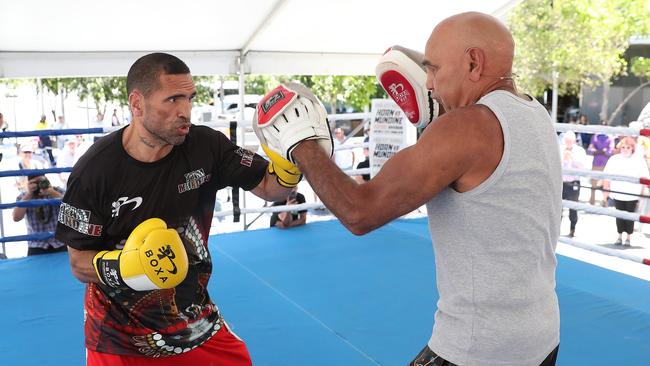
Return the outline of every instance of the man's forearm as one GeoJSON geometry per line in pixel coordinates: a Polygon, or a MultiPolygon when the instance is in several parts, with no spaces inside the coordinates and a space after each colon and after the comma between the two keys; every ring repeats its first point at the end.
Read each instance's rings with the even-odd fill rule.
{"type": "Polygon", "coordinates": [[[68,252],[73,275],[80,281],[84,283],[101,283],[93,265],[93,259],[98,252],[99,251],[83,251],[68,247],[68,252]]]}
{"type": "Polygon", "coordinates": [[[359,205],[363,200],[358,190],[359,184],[353,179],[341,171],[328,157],[315,141],[304,141],[293,151],[293,156],[301,170],[318,196],[323,202],[345,226],[354,233],[358,233],[356,226],[362,212],[359,205]]]}

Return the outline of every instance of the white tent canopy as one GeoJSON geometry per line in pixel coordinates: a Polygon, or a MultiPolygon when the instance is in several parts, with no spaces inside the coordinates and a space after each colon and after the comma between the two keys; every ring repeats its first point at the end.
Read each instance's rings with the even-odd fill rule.
{"type": "Polygon", "coordinates": [[[184,60],[195,75],[231,74],[243,69],[244,73],[265,74],[331,74],[372,75],[377,58],[390,45],[397,44],[421,50],[435,24],[449,15],[472,10],[501,16],[519,1],[513,0],[488,0],[482,1],[458,0],[446,2],[429,0],[187,0],[116,0],[108,1],[86,0],[0,0],[0,78],[124,75],[135,59],[148,52],[161,51],[172,53],[184,60]]]}

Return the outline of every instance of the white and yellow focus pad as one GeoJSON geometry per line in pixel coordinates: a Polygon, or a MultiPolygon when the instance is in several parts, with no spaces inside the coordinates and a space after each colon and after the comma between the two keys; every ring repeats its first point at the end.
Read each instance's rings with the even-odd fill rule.
{"type": "Polygon", "coordinates": [[[184,280],[187,274],[189,264],[187,255],[182,241],[176,230],[167,228],[166,222],[155,217],[144,221],[135,228],[129,236],[122,250],[106,251],[99,252],[93,259],[93,264],[99,278],[105,285],[116,288],[123,288],[127,287],[137,291],[143,291],[174,288],[184,280]]]}
{"type": "Polygon", "coordinates": [[[295,165],[292,155],[293,149],[305,140],[316,140],[330,158],[333,152],[333,142],[325,108],[315,95],[306,87],[297,83],[284,83],[265,95],[257,106],[253,121],[253,128],[262,146],[266,146],[266,150],[272,150],[283,159],[295,165]]]}
{"type": "Polygon", "coordinates": [[[276,176],[277,182],[282,186],[291,188],[297,186],[302,177],[302,173],[297,166],[282,157],[267,146],[262,143],[261,147],[269,158],[270,162],[268,169],[269,173],[276,176]]]}

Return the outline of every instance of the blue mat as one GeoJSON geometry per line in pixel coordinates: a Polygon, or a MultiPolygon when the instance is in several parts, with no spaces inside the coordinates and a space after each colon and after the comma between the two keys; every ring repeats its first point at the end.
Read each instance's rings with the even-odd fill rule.
{"type": "MultiPolygon", "coordinates": [[[[272,229],[212,236],[209,241],[215,264],[210,291],[234,331],[246,341],[256,366],[299,365],[405,365],[424,346],[430,334],[437,297],[431,245],[425,219],[397,221],[360,238],[349,234],[337,221],[313,223],[289,230],[272,229]]],[[[564,257],[559,257],[558,284],[561,312],[561,344],[558,365],[647,365],[650,354],[650,282],[627,276],[564,257]]],[[[0,312],[5,319],[0,336],[0,365],[84,365],[82,320],[83,286],[71,276],[66,253],[0,262],[0,312]]]]}

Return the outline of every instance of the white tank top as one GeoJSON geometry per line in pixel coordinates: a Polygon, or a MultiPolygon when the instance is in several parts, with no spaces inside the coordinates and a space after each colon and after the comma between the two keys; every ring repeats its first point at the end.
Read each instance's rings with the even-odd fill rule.
{"type": "Polygon", "coordinates": [[[492,91],[477,102],[490,108],[499,120],[504,138],[503,155],[494,173],[477,187],[462,194],[448,187],[427,203],[430,230],[435,254],[437,285],[440,297],[429,347],[443,358],[460,365],[510,365],[514,366],[539,365],[559,343],[559,310],[555,287],[556,256],[555,249],[559,233],[562,205],[561,197],[562,187],[561,164],[556,134],[546,109],[536,101],[526,101],[506,91],[492,91]]]}

